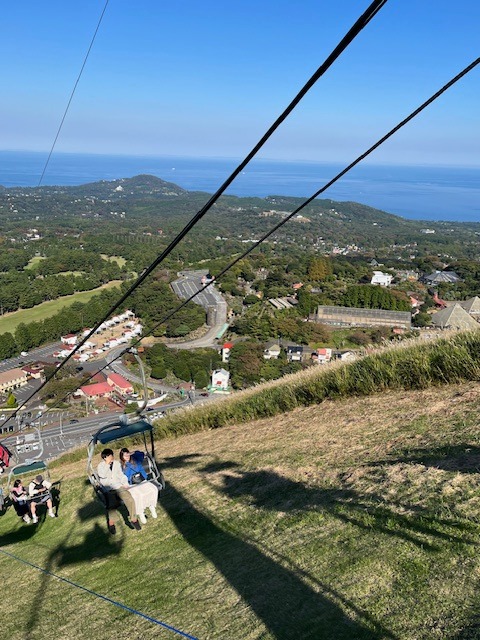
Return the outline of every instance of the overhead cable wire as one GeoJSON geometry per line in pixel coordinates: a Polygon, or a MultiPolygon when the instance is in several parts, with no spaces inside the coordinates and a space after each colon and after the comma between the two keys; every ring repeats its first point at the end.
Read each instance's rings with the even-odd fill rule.
{"type": "MultiPolygon", "coordinates": [[[[244,159],[210,198],[207,202],[193,217],[162,253],[144,270],[137,279],[120,298],[94,326],[82,340],[46,379],[39,388],[28,397],[23,404],[25,405],[54,377],[91,337],[105,320],[115,312],[145,280],[150,274],[172,251],[191,230],[206,214],[230,185],[294,109],[306,94],[325,73],[337,59],[387,2],[387,0],[374,0],[349,30],[326,59],[304,85],[289,104],[244,159]]],[[[10,418],[15,418],[21,408],[18,408],[10,418]]]]}
{"type": "MultiPolygon", "coordinates": [[[[319,196],[339,180],[347,173],[362,161],[418,115],[458,81],[475,68],[480,62],[480,56],[465,68],[388,132],[335,176],[300,205],[295,210],[273,227],[241,254],[232,261],[212,279],[216,281],[261,244],[319,196]]],[[[158,322],[130,346],[134,347],[140,343],[142,339],[152,334],[158,328],[189,303],[198,295],[207,289],[213,282],[206,284],[158,322]]],[[[117,359],[126,353],[128,349],[116,358],[117,359]]]]}
{"type": "MultiPolygon", "coordinates": [[[[450,88],[471,71],[480,63],[480,56],[466,67],[429,98],[370,147],[300,205],[296,209],[267,232],[240,255],[232,261],[213,278],[212,282],[207,283],[154,325],[144,334],[99,370],[92,374],[83,384],[92,379],[97,373],[101,372],[132,349],[141,343],[142,339],[150,335],[158,328],[183,308],[197,296],[208,288],[214,282],[220,278],[290,220],[315,199],[329,188],[346,174],[418,115],[450,88]]],[[[67,398],[74,391],[70,392],[49,409],[52,410],[67,398]]],[[[37,393],[43,387],[40,387],[31,397],[37,393]]]]}
{"type": "Polygon", "coordinates": [[[46,161],[44,165],[42,173],[38,182],[37,187],[41,185],[52,155],[65,120],[78,85],[82,75],[95,40],[105,13],[110,0],[106,0],[104,7],[99,19],[94,33],[84,59],[80,70],[72,90],[53,142],[46,161]]]}
{"type": "Polygon", "coordinates": [[[0,548],[0,553],[42,573],[74,588],[80,590],[101,600],[146,620],[149,622],[189,640],[198,640],[198,638],[160,620],[142,612],[136,609],[81,585],[69,579],[54,573],[42,567],[24,559],[10,552],[0,548]]]}
{"type": "MultiPolygon", "coordinates": [[[[106,319],[116,311],[144,281],[150,274],[172,251],[191,230],[206,214],[228,187],[264,145],[282,123],[290,114],[307,93],[380,10],[386,4],[387,0],[374,0],[354,24],[322,64],[304,85],[285,109],[244,159],[206,203],[193,217],[162,253],[143,271],[137,279],[120,298],[84,337],[81,341],[57,367],[55,371],[43,382],[41,386],[24,401],[24,406],[55,376],[89,339],[106,319]]],[[[19,407],[10,418],[15,418],[20,410],[19,407]]],[[[108,3],[107,0],[102,17],[108,3]]]]}
{"type": "MultiPolygon", "coordinates": [[[[313,86],[323,75],[386,3],[389,0],[374,0],[363,14],[358,19],[324,62],[308,80],[286,108],[257,143],[244,159],[206,203],[177,235],[163,252],[145,269],[131,286],[97,323],[68,356],[58,365],[57,372],[61,369],[89,339],[106,319],[116,311],[145,280],[152,272],[173,250],[198,222],[202,219],[228,187],[258,152],[313,86]]],[[[44,385],[54,376],[56,372],[45,381],[44,385]]],[[[25,401],[28,402],[34,394],[25,401]]]]}

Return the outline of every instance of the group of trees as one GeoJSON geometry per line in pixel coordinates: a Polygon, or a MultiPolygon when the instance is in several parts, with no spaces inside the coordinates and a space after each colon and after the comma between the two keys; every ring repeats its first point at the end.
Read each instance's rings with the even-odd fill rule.
{"type": "Polygon", "coordinates": [[[251,307],[241,316],[236,319],[231,328],[238,335],[248,336],[264,342],[272,337],[291,341],[300,344],[327,342],[331,335],[331,330],[325,325],[319,323],[307,322],[294,310],[275,312],[271,308],[267,307],[268,303],[260,302],[251,307]]]}
{"type": "Polygon", "coordinates": [[[171,349],[159,343],[147,349],[145,355],[147,362],[151,369],[151,377],[158,379],[163,379],[173,374],[176,378],[187,382],[194,381],[197,388],[204,388],[208,386],[212,370],[218,367],[221,363],[221,359],[219,353],[213,349],[179,350],[171,349]]]}
{"type": "MultiPolygon", "coordinates": [[[[160,280],[154,280],[138,288],[132,295],[130,302],[131,307],[142,320],[147,330],[161,322],[165,318],[174,310],[180,306],[181,302],[171,289],[167,283],[160,280]]],[[[166,336],[171,338],[184,336],[205,323],[206,317],[205,309],[191,301],[152,331],[154,336],[166,336]]]]}
{"type": "Polygon", "coordinates": [[[228,367],[231,375],[230,380],[233,388],[240,389],[249,387],[257,383],[280,378],[284,375],[295,372],[307,366],[297,362],[289,363],[287,361],[285,352],[283,351],[278,359],[265,360],[263,356],[264,354],[264,348],[263,344],[253,341],[237,342],[230,352],[228,367]]]}
{"type": "Polygon", "coordinates": [[[31,308],[43,302],[82,291],[89,291],[110,281],[118,270],[107,267],[94,273],[76,275],[72,274],[48,276],[37,278],[27,272],[20,273],[14,272],[4,275],[0,275],[0,304],[3,313],[15,311],[19,309],[31,308]]]}
{"type": "Polygon", "coordinates": [[[411,311],[411,306],[410,302],[406,295],[400,292],[392,291],[384,287],[372,285],[357,285],[348,287],[342,299],[341,306],[400,311],[411,311]]]}

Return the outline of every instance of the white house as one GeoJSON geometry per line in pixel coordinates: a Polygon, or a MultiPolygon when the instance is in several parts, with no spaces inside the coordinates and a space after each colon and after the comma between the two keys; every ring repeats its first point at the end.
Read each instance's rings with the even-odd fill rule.
{"type": "Polygon", "coordinates": [[[77,336],[74,334],[68,334],[66,335],[61,337],[61,341],[63,344],[73,346],[77,344],[77,336]]]}
{"type": "Polygon", "coordinates": [[[266,345],[265,346],[263,358],[266,360],[272,359],[276,359],[280,356],[281,350],[280,345],[276,342],[271,342],[266,345]]]}
{"type": "Polygon", "coordinates": [[[211,384],[211,388],[213,392],[218,391],[228,391],[229,385],[229,379],[230,375],[229,372],[222,368],[213,371],[212,375],[211,384]]]}
{"type": "Polygon", "coordinates": [[[380,271],[374,271],[372,276],[371,283],[373,285],[385,286],[386,287],[390,285],[393,279],[393,276],[389,274],[386,274],[380,271]]]}
{"type": "Polygon", "coordinates": [[[312,361],[318,364],[326,364],[330,362],[332,358],[332,348],[319,348],[314,350],[312,354],[312,361]]]}

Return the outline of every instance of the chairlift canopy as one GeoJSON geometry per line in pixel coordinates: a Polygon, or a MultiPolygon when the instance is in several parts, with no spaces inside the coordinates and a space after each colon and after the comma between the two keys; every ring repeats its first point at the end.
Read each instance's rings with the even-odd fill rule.
{"type": "Polygon", "coordinates": [[[28,474],[39,471],[43,471],[47,470],[47,466],[44,461],[37,460],[29,464],[27,463],[17,465],[11,469],[10,474],[13,476],[18,476],[28,474]]]}
{"type": "Polygon", "coordinates": [[[92,443],[95,444],[98,442],[102,444],[106,444],[115,440],[136,435],[147,432],[152,433],[153,429],[152,425],[145,420],[140,420],[129,424],[125,424],[121,422],[110,424],[103,427],[92,436],[92,443]]]}

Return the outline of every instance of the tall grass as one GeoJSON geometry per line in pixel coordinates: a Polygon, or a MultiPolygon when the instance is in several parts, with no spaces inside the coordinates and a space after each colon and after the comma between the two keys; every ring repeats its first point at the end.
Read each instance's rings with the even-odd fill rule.
{"type": "Polygon", "coordinates": [[[352,396],[368,395],[391,389],[423,389],[434,385],[480,380],[480,331],[455,333],[431,342],[416,340],[385,348],[352,363],[333,364],[327,367],[316,367],[239,393],[223,401],[173,414],[156,425],[157,436],[179,435],[277,415],[302,406],[308,406],[329,399],[352,396]]]}
{"type": "MultiPolygon", "coordinates": [[[[158,439],[213,429],[275,416],[298,408],[320,403],[328,399],[370,395],[388,390],[403,389],[408,390],[425,389],[434,385],[480,380],[480,330],[471,332],[449,333],[446,337],[428,342],[418,339],[390,345],[351,363],[336,363],[326,366],[318,366],[269,382],[201,406],[195,406],[175,413],[155,423],[155,434],[158,439]]],[[[83,455],[83,450],[73,450],[54,462],[53,466],[79,460],[83,455]]]]}

